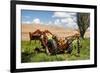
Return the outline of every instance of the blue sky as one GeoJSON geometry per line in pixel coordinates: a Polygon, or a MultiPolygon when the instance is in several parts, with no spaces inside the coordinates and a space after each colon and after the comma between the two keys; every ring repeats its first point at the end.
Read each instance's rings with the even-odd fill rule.
{"type": "Polygon", "coordinates": [[[34,24],[32,23],[38,24],[47,25],[51,25],[63,27],[76,28],[77,28],[76,18],[77,20],[76,15],[76,13],[71,12],[67,12],[53,11],[45,11],[31,10],[21,10],[21,22],[27,24],[34,24]]]}

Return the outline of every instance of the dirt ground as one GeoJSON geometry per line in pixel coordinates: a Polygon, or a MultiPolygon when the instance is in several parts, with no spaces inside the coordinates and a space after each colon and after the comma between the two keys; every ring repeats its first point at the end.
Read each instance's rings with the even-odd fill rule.
{"type": "MultiPolygon", "coordinates": [[[[29,39],[29,32],[33,32],[37,30],[38,29],[42,31],[47,30],[48,30],[59,38],[71,36],[77,33],[79,33],[77,30],[73,29],[66,28],[54,26],[47,25],[35,24],[22,24],[21,28],[22,30],[21,29],[22,36],[21,34],[22,40],[28,41],[29,39]]],[[[89,37],[90,34],[88,30],[85,35],[85,37],[89,37]]]]}

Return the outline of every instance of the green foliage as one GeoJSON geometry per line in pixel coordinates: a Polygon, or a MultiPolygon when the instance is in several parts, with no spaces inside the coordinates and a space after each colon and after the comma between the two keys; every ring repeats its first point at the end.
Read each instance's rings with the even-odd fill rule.
{"type": "Polygon", "coordinates": [[[42,48],[41,43],[40,41],[30,41],[32,42],[26,41],[22,41],[21,44],[21,48],[22,52],[30,53],[34,52],[35,48],[42,48]]]}
{"type": "Polygon", "coordinates": [[[37,54],[35,48],[37,47],[41,49],[42,49],[41,43],[38,41],[37,40],[35,44],[35,41],[32,41],[31,43],[27,41],[23,41],[20,43],[22,43],[21,47],[22,45],[21,50],[22,50],[21,53],[21,60],[22,64],[24,62],[47,62],[56,61],[60,61],[69,60],[67,61],[74,60],[85,60],[90,59],[90,39],[86,38],[88,39],[84,38],[86,39],[80,39],[81,46],[80,49],[80,56],[77,56],[77,43],[76,41],[77,40],[73,41],[73,49],[72,54],[68,54],[64,53],[66,54],[62,53],[64,54],[51,55],[47,55],[45,52],[45,50],[42,51],[44,52],[37,52],[37,54]]]}
{"type": "Polygon", "coordinates": [[[80,39],[80,46],[81,44],[80,51],[80,56],[78,58],[77,53],[77,46],[76,39],[73,43],[73,50],[72,54],[68,56],[67,60],[85,60],[90,59],[90,39],[88,38],[84,38],[86,39],[80,39]]]}
{"type": "Polygon", "coordinates": [[[41,62],[54,61],[60,61],[65,60],[65,57],[62,55],[50,55],[52,56],[47,55],[44,53],[39,53],[37,54],[33,57],[31,59],[32,62],[41,62]]]}

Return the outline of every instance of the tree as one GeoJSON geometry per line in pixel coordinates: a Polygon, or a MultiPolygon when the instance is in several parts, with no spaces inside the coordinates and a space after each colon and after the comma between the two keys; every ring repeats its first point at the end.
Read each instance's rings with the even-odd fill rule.
{"type": "Polygon", "coordinates": [[[80,34],[81,37],[84,38],[84,35],[87,29],[90,25],[90,14],[88,13],[77,13],[77,22],[80,34]]]}

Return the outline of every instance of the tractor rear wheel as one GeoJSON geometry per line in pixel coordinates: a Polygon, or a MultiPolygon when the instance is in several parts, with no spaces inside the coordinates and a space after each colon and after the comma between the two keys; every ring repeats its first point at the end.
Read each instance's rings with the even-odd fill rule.
{"type": "Polygon", "coordinates": [[[57,54],[57,45],[55,41],[56,40],[48,40],[48,43],[47,43],[49,51],[51,54],[57,54]]]}

